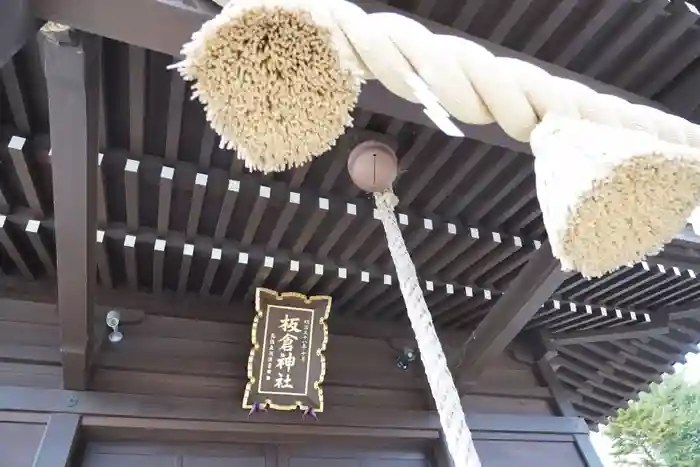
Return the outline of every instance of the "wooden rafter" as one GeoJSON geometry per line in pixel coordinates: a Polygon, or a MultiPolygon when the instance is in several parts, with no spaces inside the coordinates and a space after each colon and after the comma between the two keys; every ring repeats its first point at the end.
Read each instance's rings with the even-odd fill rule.
{"type": "Polygon", "coordinates": [[[460,368],[462,378],[476,379],[493,357],[502,353],[506,347],[524,327],[557,288],[571,274],[562,271],[559,261],[554,258],[549,243],[544,243],[509,286],[504,294],[472,333],[464,349],[465,359],[460,368]]]}
{"type": "Polygon", "coordinates": [[[0,11],[3,13],[0,16],[0,69],[4,66],[37,30],[36,25],[31,9],[30,0],[0,0],[0,11]]]}
{"type": "MultiPolygon", "coordinates": [[[[561,383],[549,361],[551,356],[555,353],[552,349],[546,337],[540,334],[530,336],[531,342],[535,345],[536,357],[536,365],[540,377],[551,392],[555,402],[555,406],[559,415],[567,417],[576,417],[578,414],[571,401],[571,396],[561,383]]],[[[575,444],[581,455],[586,461],[586,465],[593,467],[604,467],[595,451],[588,434],[574,434],[574,440],[575,444]]]]}
{"type": "Polygon", "coordinates": [[[616,327],[612,329],[581,331],[576,332],[560,333],[553,335],[552,340],[555,344],[559,346],[623,340],[666,334],[669,332],[669,327],[653,323],[655,324],[644,324],[622,327],[616,327]]]}
{"type": "Polygon", "coordinates": [[[57,261],[58,307],[61,330],[61,348],[64,386],[69,389],[86,389],[91,323],[94,307],[96,268],[96,240],[97,220],[96,216],[98,145],[98,66],[101,62],[99,44],[94,38],[71,31],[43,35],[52,143],[52,163],[57,261]]]}

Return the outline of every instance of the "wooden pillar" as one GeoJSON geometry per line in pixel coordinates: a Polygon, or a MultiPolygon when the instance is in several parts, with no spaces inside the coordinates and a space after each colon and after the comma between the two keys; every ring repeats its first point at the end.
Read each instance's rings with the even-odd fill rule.
{"type": "Polygon", "coordinates": [[[90,347],[91,321],[94,311],[96,268],[95,254],[97,237],[97,214],[98,117],[99,67],[101,63],[100,44],[97,38],[68,29],[44,31],[44,54],[48,93],[52,151],[52,167],[56,247],[57,259],[58,309],[61,331],[61,350],[64,388],[84,390],[87,383],[88,351],[90,347]]]}
{"type": "Polygon", "coordinates": [[[71,457],[79,435],[81,416],[74,414],[57,413],[50,416],[48,424],[47,424],[33,463],[33,467],[68,467],[70,464],[71,457]]]}

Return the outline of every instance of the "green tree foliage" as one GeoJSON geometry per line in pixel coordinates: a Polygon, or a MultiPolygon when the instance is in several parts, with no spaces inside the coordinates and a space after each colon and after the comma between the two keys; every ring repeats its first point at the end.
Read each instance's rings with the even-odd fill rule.
{"type": "Polygon", "coordinates": [[[609,420],[606,434],[613,439],[613,455],[619,466],[650,467],[700,467],[700,383],[691,384],[681,373],[664,378],[661,383],[651,385],[649,391],[641,394],[639,400],[632,403],[627,408],[618,410],[618,414],[609,420]]]}

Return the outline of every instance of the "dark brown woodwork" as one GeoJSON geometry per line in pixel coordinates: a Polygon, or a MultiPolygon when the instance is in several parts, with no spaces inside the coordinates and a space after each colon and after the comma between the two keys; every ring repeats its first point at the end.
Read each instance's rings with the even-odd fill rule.
{"type": "Polygon", "coordinates": [[[666,334],[669,332],[669,327],[656,324],[640,324],[630,326],[618,327],[608,330],[597,330],[560,333],[554,334],[552,338],[553,343],[560,346],[599,342],[605,342],[619,340],[633,339],[641,337],[652,336],[666,334]]]}
{"type": "MultiPolygon", "coordinates": [[[[98,169],[96,257],[100,287],[94,289],[98,303],[127,313],[130,308],[147,311],[142,323],[124,328],[127,338],[118,349],[106,342],[103,309],[96,316],[93,349],[99,349],[91,389],[182,397],[237,398],[245,355],[226,334],[249,330],[251,291],[257,286],[334,295],[332,334],[365,338],[337,344],[334,358],[344,370],[330,370],[328,393],[336,406],[426,410],[415,388],[426,386],[422,373],[392,374],[396,345],[414,345],[381,228],[372,215],[372,199],[352,185],[346,170],[347,153],[368,135],[391,144],[400,159],[398,219],[442,337],[452,349],[499,308],[503,293],[537,254],[537,242],[546,240],[528,146],[508,139],[497,126],[462,126],[468,139],[452,140],[434,129],[420,107],[391,95],[376,81],[366,85],[351,128],[327,154],[297,170],[265,177],[247,171],[234,152],[220,149],[198,103],[190,101],[186,84],[166,69],[194,30],[219,10],[209,0],[127,0],[117,3],[95,0],[87,11],[82,0],[35,0],[38,11],[66,24],[94,27],[106,56],[93,64],[102,78],[97,117],[103,158],[98,169]],[[206,187],[196,184],[197,174],[207,177],[206,187]],[[128,159],[139,171],[124,172],[128,159]],[[199,335],[215,336],[210,343],[199,335]]],[[[598,85],[593,77],[660,100],[685,117],[698,122],[700,101],[692,85],[698,76],[698,43],[692,23],[696,17],[683,2],[600,2],[588,5],[580,0],[494,1],[416,0],[399,6],[436,32],[478,37],[489,50],[527,60],[555,74],[598,85]],[[531,57],[535,56],[577,70],[577,75],[531,57]]],[[[565,344],[553,360],[559,380],[571,391],[574,410],[591,424],[602,420],[679,361],[700,339],[700,316],[693,306],[700,298],[700,242],[686,233],[644,263],[593,280],[571,276],[527,324],[527,329],[544,330],[564,338],[580,333],[625,336],[649,315],[649,334],[632,339],[565,344]]],[[[46,87],[36,43],[30,40],[0,71],[0,172],[0,287],[4,296],[54,303],[55,233],[52,161],[46,87]],[[12,136],[18,148],[7,151],[12,136]]],[[[14,304],[0,311],[0,384],[61,388],[60,331],[56,314],[31,322],[38,313],[15,316],[14,304]]],[[[528,365],[495,356],[486,366],[477,383],[458,380],[469,411],[550,415],[549,401],[528,365]]],[[[567,455],[574,449],[571,434],[477,431],[474,436],[489,462],[542,465],[543,460],[566,458],[562,465],[579,465],[567,455]]],[[[130,428],[115,426],[90,428],[91,434],[129,436],[130,428]]],[[[185,441],[195,432],[178,428],[158,430],[159,436],[185,441]]],[[[397,11],[386,3],[362,2],[371,11],[397,11]]],[[[623,91],[624,97],[637,102],[650,102],[623,91]]],[[[147,436],[150,429],[141,427],[132,432],[147,436]]],[[[241,433],[221,434],[228,442],[241,433]]],[[[598,90],[620,91],[607,85],[598,90]]]]}
{"type": "Polygon", "coordinates": [[[19,179],[24,196],[26,198],[31,214],[40,219],[44,217],[44,211],[34,181],[31,176],[27,162],[26,146],[27,140],[21,137],[13,136],[8,145],[8,150],[16,173],[19,179]]]}
{"type": "Polygon", "coordinates": [[[49,101],[49,111],[52,130],[52,160],[54,207],[55,212],[58,292],[58,311],[61,323],[61,347],[64,387],[72,389],[85,389],[87,382],[87,363],[94,304],[96,265],[95,253],[97,222],[96,217],[96,188],[98,153],[97,149],[98,79],[97,67],[87,65],[101,61],[99,42],[93,38],[70,31],[44,37],[44,55],[49,101]]]}
{"type": "Polygon", "coordinates": [[[0,19],[0,68],[2,68],[25,44],[37,29],[31,6],[30,0],[2,0],[0,3],[0,9],[3,13],[0,19]]]}
{"type": "Polygon", "coordinates": [[[80,415],[60,413],[55,413],[50,416],[47,424],[33,463],[33,467],[70,467],[71,463],[71,457],[78,439],[81,419],[80,415]]]}
{"type": "MultiPolygon", "coordinates": [[[[560,415],[569,417],[578,415],[570,401],[570,397],[564,388],[549,362],[549,356],[554,352],[544,335],[540,334],[531,336],[532,342],[537,354],[537,367],[541,378],[549,388],[554,398],[556,408],[560,415]]],[[[576,434],[574,438],[576,446],[584,460],[587,467],[604,467],[590,440],[588,434],[576,434]]]]}
{"type": "Polygon", "coordinates": [[[465,359],[460,370],[461,374],[473,379],[477,378],[493,356],[500,354],[522,329],[557,288],[571,273],[562,272],[560,262],[553,257],[549,244],[545,243],[534,255],[501,297],[469,337],[464,349],[465,359]]]}

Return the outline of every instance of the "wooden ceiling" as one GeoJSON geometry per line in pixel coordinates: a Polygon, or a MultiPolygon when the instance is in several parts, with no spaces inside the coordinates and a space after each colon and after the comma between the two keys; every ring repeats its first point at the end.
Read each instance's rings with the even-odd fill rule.
{"type": "MultiPolygon", "coordinates": [[[[94,38],[102,57],[86,65],[100,83],[98,105],[83,127],[97,126],[101,153],[93,192],[98,232],[94,253],[101,288],[134,293],[215,299],[228,303],[250,299],[255,286],[334,295],[335,315],[389,321],[407,319],[379,220],[374,219],[371,198],[352,186],[345,169],[347,153],[360,141],[379,137],[397,149],[402,171],[395,190],[401,201],[398,215],[438,327],[471,331],[481,324],[503,334],[503,347],[521,328],[551,332],[556,354],[552,361],[562,382],[575,394],[574,405],[588,421],[598,421],[622,405],[700,343],[700,319],[693,305],[700,299],[700,252],[693,241],[675,241],[663,254],[597,279],[544,275],[540,285],[523,285],[532,274],[523,268],[537,260],[550,265],[529,148],[509,140],[498,129],[462,126],[469,138],[453,139],[432,128],[419,109],[391,97],[375,83],[363,92],[354,127],[330,152],[302,169],[268,176],[247,172],[232,153],[218,149],[218,140],[206,125],[199,104],[190,100],[188,86],[166,68],[187,32],[186,27],[212,14],[213,6],[202,0],[167,7],[154,0],[131,0],[115,13],[127,15],[138,3],[142,14],[130,17],[133,33],[76,9],[79,0],[36,1],[34,5],[40,17],[60,20],[105,37],[94,38]],[[172,14],[173,29],[149,34],[138,27],[155,12],[172,14]],[[508,324],[533,314],[532,319],[517,326],[508,324]]],[[[694,85],[700,65],[697,15],[682,2],[599,0],[495,0],[491,1],[397,0],[388,5],[357,1],[372,12],[396,7],[486,41],[499,51],[523,58],[535,57],[552,71],[638,102],[647,102],[695,120],[700,94],[694,85]]],[[[49,92],[39,44],[32,40],[2,68],[0,85],[0,267],[8,282],[55,282],[65,271],[56,260],[56,245],[79,245],[90,219],[65,216],[75,208],[70,187],[90,179],[90,172],[73,174],[64,164],[58,184],[48,134],[63,112],[49,109],[49,92]]],[[[79,135],[67,100],[61,134],[79,135]]],[[[110,8],[102,0],[94,2],[96,10],[110,8]]]]}

